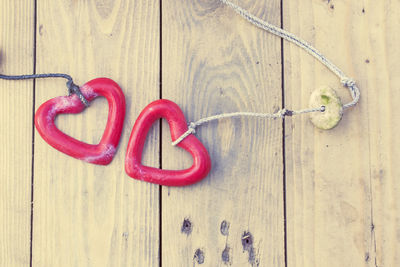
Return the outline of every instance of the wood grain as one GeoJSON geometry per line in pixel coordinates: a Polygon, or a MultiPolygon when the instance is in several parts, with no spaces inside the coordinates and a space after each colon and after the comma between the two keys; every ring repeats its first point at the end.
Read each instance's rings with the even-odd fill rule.
{"type": "MultiPolygon", "coordinates": [[[[62,154],[48,145],[36,134],[35,143],[34,204],[33,266],[158,266],[159,258],[159,193],[158,186],[135,181],[125,174],[124,163],[126,145],[136,116],[145,105],[159,96],[159,1],[86,1],[38,0],[37,72],[61,72],[68,73],[74,77],[77,84],[82,84],[93,78],[104,76],[114,79],[121,87],[125,94],[127,102],[125,125],[117,153],[112,163],[107,166],[98,166],[86,163],[62,154]]],[[[91,143],[98,143],[103,132],[108,112],[107,102],[103,99],[98,99],[81,115],[60,116],[56,123],[63,130],[76,138],[91,143]]],[[[36,102],[38,106],[46,100],[53,97],[66,94],[65,80],[47,80],[37,82],[36,102]]],[[[158,166],[159,162],[159,154],[158,135],[153,132],[149,138],[144,162],[158,166]]]]}
{"type": "MultiPolygon", "coordinates": [[[[333,87],[345,103],[351,98],[333,74],[298,47],[284,42],[282,70],[280,39],[254,27],[217,0],[162,0],[162,61],[160,66],[160,1],[96,0],[81,1],[37,0],[37,15],[34,1],[0,0],[0,74],[25,74],[34,72],[34,46],[37,51],[36,72],[64,72],[72,75],[78,85],[104,75],[119,83],[126,96],[127,114],[118,152],[110,166],[95,166],[69,157],[49,147],[33,129],[32,110],[50,98],[66,94],[65,81],[56,79],[37,80],[35,97],[32,81],[0,81],[0,183],[0,266],[29,266],[32,259],[32,266],[366,266],[397,266],[400,259],[400,172],[396,166],[400,153],[399,129],[400,121],[397,105],[400,101],[400,49],[400,1],[278,0],[267,1],[241,0],[234,1],[252,13],[276,25],[280,25],[282,10],[284,28],[312,43],[359,84],[362,92],[360,105],[347,111],[337,127],[329,131],[316,130],[305,115],[286,119],[283,130],[281,121],[245,118],[209,123],[197,129],[196,135],[209,150],[213,164],[211,172],[200,184],[182,188],[162,187],[161,200],[159,187],[129,178],[123,168],[127,142],[135,119],[147,104],[160,97],[160,74],[162,74],[162,97],[176,101],[190,121],[216,114],[237,111],[274,112],[282,106],[282,76],[285,107],[291,109],[306,108],[313,89],[326,85],[333,87]],[[32,175],[34,180],[33,235],[31,241],[31,203],[32,175]],[[34,44],[35,24],[37,42],[34,44]]],[[[182,169],[192,164],[187,152],[171,146],[168,125],[163,121],[161,131],[157,122],[150,131],[144,153],[144,164],[167,169],[182,169]]],[[[91,143],[99,142],[104,129],[108,110],[106,100],[99,98],[83,114],[59,116],[56,122],[59,128],[78,139],[91,143]]]]}
{"type": "MultiPolygon", "coordinates": [[[[30,259],[30,231],[31,197],[32,157],[32,132],[33,122],[32,118],[33,98],[33,81],[8,81],[0,80],[0,165],[0,266],[28,266],[30,259]]],[[[0,1],[0,74],[10,74],[33,73],[33,65],[34,7],[32,1],[0,1]]]]}
{"type": "Polygon", "coordinates": [[[373,244],[377,260],[372,259],[377,266],[395,266],[399,264],[400,260],[400,173],[399,169],[400,147],[399,133],[400,127],[400,117],[397,111],[400,98],[400,93],[398,89],[400,85],[400,52],[398,48],[400,44],[399,30],[400,26],[400,1],[388,1],[380,2],[377,6],[374,1],[365,1],[364,6],[364,16],[361,33],[360,44],[362,41],[366,51],[365,63],[360,66],[364,80],[365,101],[368,106],[368,112],[364,113],[363,120],[368,125],[370,160],[369,176],[372,194],[371,199],[373,222],[373,244]]]}
{"type": "MultiPolygon", "coordinates": [[[[228,263],[234,266],[284,266],[284,235],[283,212],[282,124],[280,120],[265,120],[244,118],[217,122],[200,127],[196,134],[209,150],[213,165],[211,172],[204,180],[195,185],[183,188],[162,188],[162,266],[223,266],[228,263]]],[[[281,53],[280,40],[252,26],[218,1],[171,1],[162,2],[162,97],[176,102],[190,121],[216,114],[236,111],[273,112],[281,106],[281,53]]],[[[163,123],[162,167],[166,169],[179,169],[190,166],[192,159],[183,151],[172,147],[168,125],[163,123]]],[[[276,24],[280,24],[280,1],[239,1],[239,4],[255,14],[276,24]]]]}
{"type": "MultiPolygon", "coordinates": [[[[399,126],[398,117],[393,111],[400,95],[393,89],[400,84],[397,73],[399,53],[394,47],[400,43],[398,37],[394,37],[399,24],[399,3],[394,1],[376,4],[372,1],[284,1],[283,10],[284,27],[312,43],[359,83],[362,94],[361,101],[357,107],[346,111],[340,124],[334,130],[322,131],[314,128],[307,117],[288,119],[285,126],[287,197],[287,244],[288,266],[394,266],[398,263],[399,239],[399,191],[398,172],[393,165],[399,154],[399,145],[394,135],[399,126]]],[[[312,90],[319,86],[328,85],[334,88],[345,102],[350,100],[347,90],[340,86],[339,81],[324,67],[296,47],[285,43],[284,47],[285,89],[286,107],[295,109],[306,107],[312,90]]]]}

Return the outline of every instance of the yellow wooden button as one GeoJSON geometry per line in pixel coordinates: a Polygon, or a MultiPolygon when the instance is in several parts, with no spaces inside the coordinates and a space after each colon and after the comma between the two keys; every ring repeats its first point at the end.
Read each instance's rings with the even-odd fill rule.
{"type": "Polygon", "coordinates": [[[343,107],[340,99],[332,88],[326,86],[318,89],[314,91],[311,95],[309,104],[311,108],[318,108],[324,105],[325,109],[323,112],[317,112],[311,113],[311,122],[318,128],[326,130],[334,128],[338,124],[342,117],[343,111],[343,107]]]}

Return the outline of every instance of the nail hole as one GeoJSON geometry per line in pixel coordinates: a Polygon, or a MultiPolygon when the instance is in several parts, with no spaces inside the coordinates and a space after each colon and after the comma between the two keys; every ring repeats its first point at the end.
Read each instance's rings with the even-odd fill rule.
{"type": "Polygon", "coordinates": [[[242,237],[242,245],[244,250],[249,250],[249,247],[251,247],[253,243],[253,238],[250,232],[245,232],[242,237]]]}
{"type": "Polygon", "coordinates": [[[204,252],[200,249],[198,249],[195,251],[194,258],[197,262],[199,264],[203,264],[204,262],[204,252]]]}
{"type": "Polygon", "coordinates": [[[325,112],[326,108],[325,106],[321,106],[321,110],[320,108],[321,112],[325,112]]]}
{"type": "Polygon", "coordinates": [[[184,219],[181,229],[181,232],[186,234],[189,235],[192,231],[192,224],[190,220],[186,218],[187,219],[184,219]]]}
{"type": "Polygon", "coordinates": [[[230,225],[229,222],[228,222],[224,220],[225,221],[222,221],[220,228],[221,234],[225,236],[229,235],[229,229],[230,225]]]}
{"type": "Polygon", "coordinates": [[[249,232],[244,232],[244,234],[242,236],[242,240],[243,252],[248,252],[248,262],[253,266],[258,266],[259,261],[256,257],[256,254],[255,249],[253,245],[253,237],[251,233],[249,232]]]}
{"type": "Polygon", "coordinates": [[[221,257],[223,262],[226,264],[230,263],[230,254],[229,256],[230,248],[227,246],[226,246],[222,253],[221,257]]]}

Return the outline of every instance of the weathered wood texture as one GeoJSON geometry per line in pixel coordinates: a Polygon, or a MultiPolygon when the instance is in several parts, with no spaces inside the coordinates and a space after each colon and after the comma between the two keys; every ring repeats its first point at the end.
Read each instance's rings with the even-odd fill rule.
{"type": "MultiPolygon", "coordinates": [[[[32,81],[7,82],[0,80],[0,147],[0,266],[41,266],[355,266],[397,266],[400,261],[400,172],[395,165],[400,157],[400,143],[398,135],[400,120],[396,104],[400,102],[400,51],[400,1],[235,0],[239,5],[267,21],[283,27],[309,41],[359,83],[362,94],[360,105],[347,111],[339,125],[329,132],[314,129],[307,116],[287,118],[282,129],[282,121],[245,118],[215,122],[199,127],[196,134],[209,150],[213,164],[210,175],[196,185],[180,188],[159,187],[129,178],[124,171],[125,150],[133,124],[142,108],[160,96],[175,101],[182,109],[189,121],[220,113],[239,111],[274,112],[283,106],[295,109],[307,107],[311,92],[318,86],[332,86],[346,103],[351,98],[334,75],[302,50],[278,38],[251,25],[217,0],[166,0],[162,1],[126,0],[77,1],[51,0],[22,1],[0,0],[0,73],[14,74],[38,72],[63,72],[71,74],[78,85],[100,76],[110,77],[119,83],[126,96],[127,112],[121,142],[113,162],[107,166],[95,166],[69,157],[48,146],[33,128],[32,111],[47,99],[66,94],[65,80],[50,79],[37,81],[35,95],[32,81]]],[[[104,129],[108,111],[106,99],[97,99],[83,114],[58,116],[57,125],[67,133],[90,144],[98,142],[104,129]]],[[[163,122],[161,130],[157,122],[149,134],[144,153],[144,164],[171,169],[188,167],[192,162],[187,153],[171,146],[168,124],[163,122]]]]}
{"type": "MultiPolygon", "coordinates": [[[[400,122],[395,110],[400,94],[396,89],[400,84],[398,72],[400,52],[396,48],[400,42],[398,35],[400,23],[399,1],[353,1],[349,2],[335,1],[283,1],[283,27],[310,41],[347,73],[358,81],[362,91],[362,99],[358,106],[346,112],[340,124],[332,131],[320,131],[314,128],[307,117],[288,119],[285,126],[287,197],[287,244],[288,266],[395,266],[399,264],[400,226],[399,173],[395,167],[396,160],[399,156],[399,142],[396,137],[400,122]]],[[[310,93],[320,85],[332,85],[345,102],[351,99],[346,91],[329,71],[296,47],[284,44],[285,89],[285,101],[288,107],[299,108],[307,105],[310,93]]]]}
{"type": "MultiPolygon", "coordinates": [[[[164,266],[196,266],[201,263],[205,266],[223,266],[230,263],[234,266],[284,266],[283,172],[282,147],[282,121],[243,118],[216,122],[200,127],[196,134],[210,152],[213,166],[209,176],[196,185],[183,188],[163,188],[162,197],[162,261],[164,266]],[[221,224],[225,220],[229,225],[229,232],[221,233],[221,224]],[[184,227],[184,221],[191,225],[184,227]]],[[[181,106],[189,121],[220,113],[239,111],[276,111],[281,105],[281,43],[279,39],[256,28],[239,17],[229,8],[217,1],[180,1],[171,0],[162,2],[162,97],[173,100],[181,106]]],[[[186,153],[171,146],[168,124],[164,123],[163,128],[162,167],[166,169],[190,167],[191,159],[186,153]]],[[[280,24],[280,1],[241,1],[243,6],[255,14],[275,24],[280,24]]]]}
{"type": "MultiPolygon", "coordinates": [[[[30,254],[30,232],[32,159],[32,137],[33,123],[32,119],[33,101],[33,81],[20,81],[16,82],[0,80],[0,177],[0,266],[29,266],[30,254]]],[[[32,1],[0,1],[0,73],[33,73],[34,29],[34,6],[32,1]]]]}
{"type": "MultiPolygon", "coordinates": [[[[365,17],[357,26],[357,30],[360,31],[359,45],[352,45],[352,53],[356,52],[361,46],[366,54],[364,65],[361,59],[356,75],[362,78],[367,108],[363,113],[362,118],[363,124],[367,125],[369,152],[369,174],[371,190],[371,214],[373,218],[372,232],[377,266],[395,266],[400,264],[400,170],[396,167],[399,163],[400,149],[399,131],[400,127],[400,117],[397,111],[400,98],[400,52],[398,48],[400,44],[400,1],[384,1],[377,3],[373,1],[366,1],[364,6],[353,4],[353,10],[364,8],[365,17]]],[[[359,52],[357,55],[362,56],[359,52]]]]}
{"type": "MultiPolygon", "coordinates": [[[[112,163],[107,166],[98,166],[86,163],[67,156],[53,149],[36,133],[35,144],[33,246],[33,266],[157,266],[159,249],[159,190],[157,185],[136,182],[126,176],[124,169],[124,159],[127,141],[134,121],[141,108],[151,101],[159,97],[159,5],[157,1],[85,1],[39,0],[37,15],[37,71],[41,73],[46,72],[62,72],[71,74],[79,85],[93,78],[105,76],[113,79],[119,83],[126,96],[127,106],[124,130],[117,153],[112,163]]],[[[60,128],[75,137],[90,143],[98,143],[103,132],[108,112],[107,102],[103,99],[94,101],[90,108],[81,114],[74,116],[60,116],[57,122],[60,128]]],[[[36,107],[48,99],[66,93],[65,81],[51,79],[44,81],[38,81],[36,91],[36,107]]],[[[147,148],[147,162],[158,166],[159,156],[157,135],[153,134],[147,148]]]]}

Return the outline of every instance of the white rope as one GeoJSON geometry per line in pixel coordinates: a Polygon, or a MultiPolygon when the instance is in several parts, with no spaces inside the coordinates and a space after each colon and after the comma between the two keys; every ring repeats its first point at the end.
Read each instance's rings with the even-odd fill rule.
{"type": "Polygon", "coordinates": [[[178,144],[190,134],[195,134],[196,127],[214,120],[218,120],[226,118],[234,118],[247,116],[248,117],[267,118],[271,118],[275,119],[278,118],[282,118],[286,116],[290,116],[307,113],[316,112],[323,112],[326,107],[322,106],[318,108],[316,108],[299,110],[295,111],[291,111],[284,108],[280,110],[275,113],[261,113],[243,112],[225,113],[203,118],[195,122],[190,123],[187,131],[174,141],[172,143],[173,146],[176,146],[178,144]]]}
{"type": "MultiPolygon", "coordinates": [[[[352,79],[347,77],[342,70],[341,70],[324,56],[321,52],[305,41],[299,38],[293,34],[266,22],[254,16],[242,8],[227,0],[219,0],[223,3],[227,5],[248,21],[256,26],[293,43],[302,48],[318,60],[336,75],[338,76],[343,86],[348,88],[353,100],[342,107],[345,109],[356,105],[360,97],[360,93],[359,89],[356,85],[356,82],[352,79]]],[[[314,112],[323,112],[326,108],[323,106],[319,108],[298,110],[299,111],[290,111],[285,109],[285,108],[275,113],[263,113],[241,112],[229,113],[216,115],[201,119],[195,122],[191,122],[187,131],[173,142],[171,142],[174,147],[189,135],[195,133],[195,128],[205,123],[215,120],[226,118],[242,117],[244,116],[264,118],[283,118],[286,116],[290,116],[314,112]]]]}

